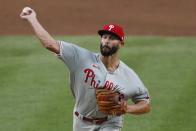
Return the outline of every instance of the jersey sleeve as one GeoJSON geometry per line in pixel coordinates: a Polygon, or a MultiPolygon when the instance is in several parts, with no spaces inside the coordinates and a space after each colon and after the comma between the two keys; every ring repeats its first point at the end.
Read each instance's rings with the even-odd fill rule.
{"type": "Polygon", "coordinates": [[[67,42],[61,41],[59,41],[60,47],[60,53],[58,54],[56,54],[59,59],[60,59],[66,64],[70,71],[74,71],[79,65],[78,63],[79,63],[81,57],[79,56],[85,53],[84,49],[78,46],[67,42]]]}
{"type": "Polygon", "coordinates": [[[132,100],[135,104],[136,103],[140,101],[146,101],[150,102],[150,98],[148,90],[143,83],[137,74],[134,72],[134,79],[136,90],[135,95],[132,96],[132,100]]]}
{"type": "Polygon", "coordinates": [[[150,98],[149,93],[146,87],[143,85],[144,86],[139,86],[137,91],[136,95],[133,96],[132,99],[133,102],[136,103],[140,101],[146,101],[150,102],[150,98]]]}

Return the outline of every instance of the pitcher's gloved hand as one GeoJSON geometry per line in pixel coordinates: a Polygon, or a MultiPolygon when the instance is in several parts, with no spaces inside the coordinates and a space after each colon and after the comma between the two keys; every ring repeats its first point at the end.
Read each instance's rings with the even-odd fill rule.
{"type": "Polygon", "coordinates": [[[115,115],[119,116],[126,113],[127,106],[126,103],[119,94],[119,93],[112,90],[105,89],[101,88],[96,88],[96,100],[100,111],[104,114],[111,115],[115,115]]]}

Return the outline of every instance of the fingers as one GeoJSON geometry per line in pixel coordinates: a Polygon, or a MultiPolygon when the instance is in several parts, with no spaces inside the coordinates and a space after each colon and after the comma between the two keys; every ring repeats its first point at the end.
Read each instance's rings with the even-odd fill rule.
{"type": "Polygon", "coordinates": [[[20,16],[27,16],[32,15],[33,11],[31,10],[27,11],[29,12],[21,12],[20,16]]]}
{"type": "Polygon", "coordinates": [[[122,107],[126,113],[127,110],[127,105],[126,101],[123,101],[122,103],[122,107]]]}
{"type": "Polygon", "coordinates": [[[23,12],[20,14],[20,18],[23,19],[27,19],[27,14],[23,12]]]}
{"type": "Polygon", "coordinates": [[[27,14],[25,12],[21,12],[20,16],[26,16],[27,14]]]}
{"type": "Polygon", "coordinates": [[[23,11],[22,13],[21,11],[20,18],[24,19],[25,14],[26,15],[23,11]]]}
{"type": "Polygon", "coordinates": [[[34,10],[29,7],[25,7],[22,11],[20,15],[20,18],[23,19],[31,19],[35,17],[36,17],[36,15],[34,11],[34,10]]]}

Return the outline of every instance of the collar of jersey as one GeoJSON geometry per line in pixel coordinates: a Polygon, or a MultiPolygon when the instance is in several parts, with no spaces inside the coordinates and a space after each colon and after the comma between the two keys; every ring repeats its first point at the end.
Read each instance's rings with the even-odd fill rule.
{"type": "Polygon", "coordinates": [[[110,74],[114,74],[118,72],[120,68],[121,64],[121,61],[119,59],[119,64],[116,70],[113,72],[108,71],[105,66],[101,60],[100,56],[101,56],[99,52],[97,56],[99,61],[100,61],[102,68],[104,68],[105,71],[110,74]]]}

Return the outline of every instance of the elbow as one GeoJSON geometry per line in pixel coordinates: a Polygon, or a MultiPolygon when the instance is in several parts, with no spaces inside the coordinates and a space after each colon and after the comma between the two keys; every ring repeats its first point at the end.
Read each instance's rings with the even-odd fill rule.
{"type": "Polygon", "coordinates": [[[151,107],[150,103],[147,103],[145,111],[145,113],[149,113],[151,111],[151,107]]]}
{"type": "Polygon", "coordinates": [[[43,44],[45,48],[57,54],[59,54],[60,50],[60,47],[57,41],[52,42],[54,43],[44,44],[43,44]]]}
{"type": "Polygon", "coordinates": [[[45,48],[49,50],[53,49],[54,48],[52,44],[48,44],[43,46],[45,47],[45,48]]]}
{"type": "Polygon", "coordinates": [[[56,40],[52,39],[44,39],[42,40],[43,39],[40,40],[43,46],[47,49],[51,49],[55,48],[55,46],[58,42],[56,40]]]}

